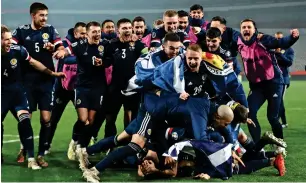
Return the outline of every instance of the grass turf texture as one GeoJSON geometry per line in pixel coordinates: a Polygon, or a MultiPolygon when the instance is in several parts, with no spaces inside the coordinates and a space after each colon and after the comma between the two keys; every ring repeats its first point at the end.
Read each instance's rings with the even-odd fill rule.
{"type": "MultiPolygon", "coordinates": [[[[15,159],[19,149],[19,142],[8,143],[4,144],[3,151],[5,161],[1,168],[1,181],[8,182],[33,182],[37,181],[48,182],[76,182],[85,181],[80,177],[82,175],[77,162],[68,160],[66,154],[69,143],[71,139],[71,135],[72,127],[76,119],[76,114],[71,102],[67,107],[58,126],[50,154],[46,156],[50,166],[46,169],[34,171],[27,168],[27,164],[18,164],[15,159]]],[[[285,141],[289,144],[287,149],[288,153],[286,160],[287,174],[283,177],[277,176],[277,170],[272,167],[266,168],[250,175],[237,175],[231,178],[230,181],[251,182],[249,181],[259,182],[300,181],[305,181],[306,175],[306,169],[304,168],[306,160],[306,145],[305,141],[306,137],[306,100],[305,93],[306,85],[305,81],[293,81],[287,92],[285,101],[287,116],[289,127],[284,130],[285,141]]],[[[101,182],[106,181],[115,181],[119,182],[126,181],[140,181],[135,170],[127,169],[109,169],[101,174],[101,182]]],[[[4,122],[4,135],[18,135],[17,127],[17,123],[13,117],[9,113],[4,122]]],[[[258,116],[263,132],[271,129],[266,117],[266,102],[259,112],[258,116]]],[[[34,130],[34,136],[38,135],[40,127],[38,113],[36,112],[33,117],[32,123],[34,130]]],[[[117,120],[118,133],[122,130],[122,111],[117,120]]],[[[160,181],[194,181],[189,178],[183,179],[175,179],[157,180],[160,181]]],[[[5,136],[3,141],[13,140],[19,138],[12,136],[5,136]]],[[[94,161],[98,161],[104,155],[97,155],[97,157],[91,157],[94,161]]],[[[104,134],[104,124],[98,137],[102,138],[104,134]]],[[[38,139],[35,139],[35,151],[37,152],[38,139]]],[[[245,90],[248,90],[247,83],[244,81],[245,90]]],[[[210,181],[222,181],[219,179],[214,179],[210,181]]],[[[242,127],[247,131],[246,125],[242,127]]]]}

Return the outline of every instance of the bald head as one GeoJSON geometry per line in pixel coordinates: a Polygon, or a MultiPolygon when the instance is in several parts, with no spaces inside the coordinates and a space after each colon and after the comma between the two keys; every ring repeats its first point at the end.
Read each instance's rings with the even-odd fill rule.
{"type": "Polygon", "coordinates": [[[216,127],[223,128],[230,124],[234,117],[234,114],[232,110],[229,106],[225,105],[222,105],[218,107],[215,117],[216,125],[215,123],[216,127]]]}
{"type": "Polygon", "coordinates": [[[228,121],[232,121],[234,117],[233,111],[232,110],[229,106],[225,105],[220,105],[217,111],[217,112],[220,117],[224,119],[228,119],[228,121]]]}

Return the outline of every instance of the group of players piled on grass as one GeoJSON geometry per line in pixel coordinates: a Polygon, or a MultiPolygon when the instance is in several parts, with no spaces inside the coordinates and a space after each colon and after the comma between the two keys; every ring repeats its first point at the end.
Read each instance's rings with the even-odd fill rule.
{"type": "Polygon", "coordinates": [[[164,12],[162,20],[155,21],[153,30],[148,26],[143,17],[137,17],[132,21],[125,18],[118,20],[117,25],[111,20],[106,20],[101,24],[94,21],[86,23],[77,22],[63,41],[54,27],[47,24],[48,10],[47,6],[41,3],[33,3],[30,8],[32,24],[22,25],[12,32],[4,25],[1,26],[1,70],[2,74],[1,97],[1,107],[2,123],[9,110],[16,118],[22,147],[18,157],[18,162],[24,162],[28,156],[28,168],[38,169],[49,166],[44,155],[49,154],[56,127],[67,104],[72,100],[77,112],[77,116],[67,154],[69,160],[78,160],[84,179],[90,182],[99,182],[99,174],[113,165],[128,164],[136,168],[138,175],[145,178],[190,177],[204,179],[217,178],[228,179],[235,174],[247,174],[272,165],[277,169],[280,176],[285,175],[285,149],[288,145],[284,142],[282,126],[279,121],[279,112],[287,79],[280,67],[286,61],[292,64],[293,52],[290,48],[299,38],[299,30],[292,29],[289,36],[277,38],[258,32],[255,22],[251,19],[242,20],[240,24],[240,32],[226,26],[226,20],[218,15],[210,21],[205,20],[202,5],[194,5],[190,7],[190,12],[170,10],[164,12]],[[37,159],[34,155],[33,132],[30,121],[32,112],[36,111],[37,105],[40,111],[40,121],[41,125],[37,159]],[[256,116],[259,109],[266,100],[268,101],[268,117],[273,133],[267,132],[261,136],[260,126],[256,116]],[[249,82],[250,92],[247,98],[241,83],[241,70],[237,60],[237,53],[241,54],[245,75],[249,82]],[[124,110],[124,131],[117,133],[115,121],[123,104],[124,110]],[[91,165],[88,156],[107,151],[107,155],[96,165],[91,165]],[[102,123],[106,118],[105,138],[98,142],[97,135],[102,123]],[[248,137],[239,126],[247,123],[252,138],[248,137]],[[269,152],[262,150],[266,144],[274,144],[277,150],[269,152]],[[58,59],[57,65],[53,64],[53,59],[58,59]]]}

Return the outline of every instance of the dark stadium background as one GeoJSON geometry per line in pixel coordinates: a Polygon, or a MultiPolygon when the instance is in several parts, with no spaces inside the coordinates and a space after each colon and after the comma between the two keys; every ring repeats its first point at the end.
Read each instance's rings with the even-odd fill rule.
{"type": "MultiPolygon", "coordinates": [[[[193,0],[138,0],[89,0],[85,1],[79,0],[40,0],[49,7],[49,23],[58,29],[62,37],[66,36],[66,31],[78,21],[91,21],[93,20],[101,22],[105,19],[117,20],[123,17],[132,18],[139,15],[144,17],[150,26],[155,19],[162,17],[162,12],[167,9],[188,10],[192,4],[199,3],[204,7],[205,17],[208,20],[217,15],[224,16],[228,22],[228,26],[235,28],[239,28],[239,23],[242,19],[250,17],[256,21],[260,31],[272,35],[277,31],[281,31],[287,34],[291,28],[299,28],[301,36],[299,42],[293,46],[296,53],[296,58],[291,69],[292,71],[305,70],[306,44],[306,1],[298,0],[258,0],[254,1],[248,0],[193,0]]],[[[30,23],[29,7],[33,0],[2,0],[1,5],[2,5],[1,18],[2,24],[6,24],[12,29],[23,24],[30,23]]]]}

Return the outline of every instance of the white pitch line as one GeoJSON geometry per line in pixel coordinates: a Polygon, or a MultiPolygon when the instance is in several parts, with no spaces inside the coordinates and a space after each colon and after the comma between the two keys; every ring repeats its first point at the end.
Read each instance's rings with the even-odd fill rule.
{"type": "MultiPolygon", "coordinates": [[[[11,140],[3,141],[4,144],[17,142],[21,142],[20,141],[19,139],[13,139],[15,140],[11,140]]],[[[39,136],[34,136],[34,140],[35,139],[39,138],[39,136]]]]}
{"type": "Polygon", "coordinates": [[[5,137],[19,137],[19,135],[6,134],[2,135],[5,137]]]}

